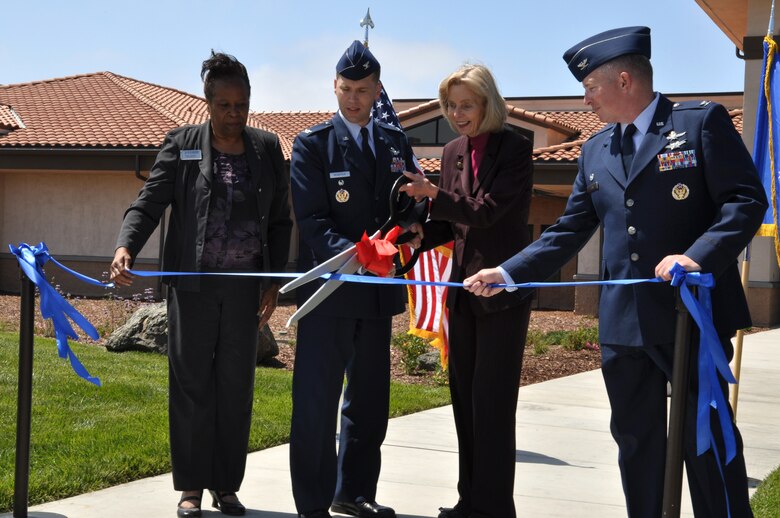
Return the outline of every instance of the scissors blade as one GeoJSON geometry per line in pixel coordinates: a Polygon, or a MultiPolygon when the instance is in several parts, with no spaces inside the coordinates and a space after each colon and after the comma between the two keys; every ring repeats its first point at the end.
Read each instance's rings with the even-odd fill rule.
{"type": "Polygon", "coordinates": [[[286,284],[280,289],[280,293],[286,293],[311,281],[318,278],[327,273],[330,273],[346,264],[350,259],[356,255],[356,246],[353,245],[324,262],[313,268],[299,277],[286,284]]]}
{"type": "MultiPolygon", "coordinates": [[[[286,325],[288,327],[310,312],[324,300],[344,282],[339,280],[328,280],[303,304],[297,310],[289,319],[286,325]]],[[[355,273],[361,266],[356,253],[335,273],[351,274],[355,273]]]]}
{"type": "MultiPolygon", "coordinates": [[[[290,291],[320,277],[326,273],[330,273],[347,264],[350,260],[356,256],[356,245],[351,246],[324,262],[313,268],[299,277],[284,285],[280,290],[282,294],[290,291]]],[[[375,239],[380,235],[381,231],[377,230],[370,238],[375,239]]],[[[353,273],[357,270],[348,273],[353,273]]]]}

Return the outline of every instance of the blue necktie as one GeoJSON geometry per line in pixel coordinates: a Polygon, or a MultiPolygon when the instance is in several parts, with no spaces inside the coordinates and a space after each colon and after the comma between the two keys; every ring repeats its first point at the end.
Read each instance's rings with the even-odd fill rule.
{"type": "Polygon", "coordinates": [[[360,130],[362,142],[362,153],[366,160],[369,165],[371,173],[374,173],[376,168],[376,162],[375,157],[371,149],[369,141],[369,134],[367,129],[368,128],[364,127],[360,130]]]}
{"type": "Polygon", "coordinates": [[[633,124],[629,124],[625,129],[621,141],[621,150],[622,160],[626,177],[629,176],[630,171],[635,152],[635,148],[633,138],[634,133],[636,132],[636,128],[633,124]]]}

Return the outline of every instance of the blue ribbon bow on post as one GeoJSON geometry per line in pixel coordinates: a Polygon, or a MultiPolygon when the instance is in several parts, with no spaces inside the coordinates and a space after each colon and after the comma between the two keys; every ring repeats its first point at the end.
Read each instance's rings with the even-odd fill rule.
{"type": "Polygon", "coordinates": [[[728,404],[720,388],[718,373],[730,384],[738,383],[733,375],[719,338],[716,333],[712,318],[712,308],[710,290],[715,284],[711,273],[685,272],[683,267],[675,264],[670,271],[673,276],[671,284],[680,288],[681,297],[697,326],[700,334],[698,357],[698,376],[699,380],[697,414],[697,454],[701,455],[711,447],[718,458],[717,448],[710,424],[710,408],[715,409],[720,423],[726,452],[726,465],[736,456],[736,443],[733,425],[728,409],[728,404]],[[694,297],[688,286],[698,286],[698,298],[694,297]]]}
{"type": "Polygon", "coordinates": [[[69,347],[68,338],[78,339],[78,335],[69,322],[68,317],[75,323],[90,337],[95,340],[99,339],[99,334],[93,325],[61,296],[46,279],[42,269],[45,264],[50,260],[64,270],[89,283],[107,287],[111,286],[85,276],[66,267],[51,257],[45,244],[41,243],[37,246],[31,246],[23,243],[16,247],[9,245],[11,252],[15,255],[20,266],[25,275],[37,286],[40,294],[40,308],[42,317],[50,319],[53,323],[59,357],[68,359],[75,373],[87,381],[101,387],[99,378],[91,376],[87,370],[69,347]]]}

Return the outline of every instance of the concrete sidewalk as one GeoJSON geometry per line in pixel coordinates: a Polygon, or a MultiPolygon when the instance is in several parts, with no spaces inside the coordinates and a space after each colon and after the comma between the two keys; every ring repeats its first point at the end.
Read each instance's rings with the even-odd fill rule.
{"type": "MultiPolygon", "coordinates": [[[[517,462],[515,500],[519,516],[536,518],[565,516],[609,518],[626,516],[617,463],[617,451],[609,432],[609,407],[599,370],[521,388],[517,413],[517,462]]],[[[400,518],[436,517],[438,506],[451,506],[457,501],[457,443],[450,406],[391,420],[383,451],[383,465],[377,500],[396,509],[400,518]]],[[[742,373],[737,420],[744,439],[747,468],[753,487],[780,464],[780,329],[745,336],[742,373]]],[[[173,491],[171,477],[167,474],[33,507],[28,516],[39,518],[174,517],[178,495],[173,491]]],[[[285,445],[250,454],[240,499],[248,508],[247,516],[270,518],[297,517],[292,497],[288,467],[288,447],[285,445]]],[[[693,517],[685,488],[681,515],[693,517]]],[[[218,512],[204,505],[204,516],[223,516],[218,512]]],[[[11,518],[8,512],[0,518],[11,518]]]]}

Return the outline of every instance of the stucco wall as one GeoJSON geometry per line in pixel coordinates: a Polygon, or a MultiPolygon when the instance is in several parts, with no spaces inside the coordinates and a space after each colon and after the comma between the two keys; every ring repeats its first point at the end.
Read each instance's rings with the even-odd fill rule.
{"type": "MultiPolygon", "coordinates": [[[[16,244],[20,242],[35,244],[41,241],[45,242],[52,253],[61,256],[112,257],[115,243],[124,212],[137,195],[142,183],[131,173],[118,172],[106,173],[25,173],[3,173],[2,208],[0,212],[0,242],[16,244]]],[[[139,257],[146,258],[156,258],[158,254],[159,231],[155,231],[139,257]]]]}

